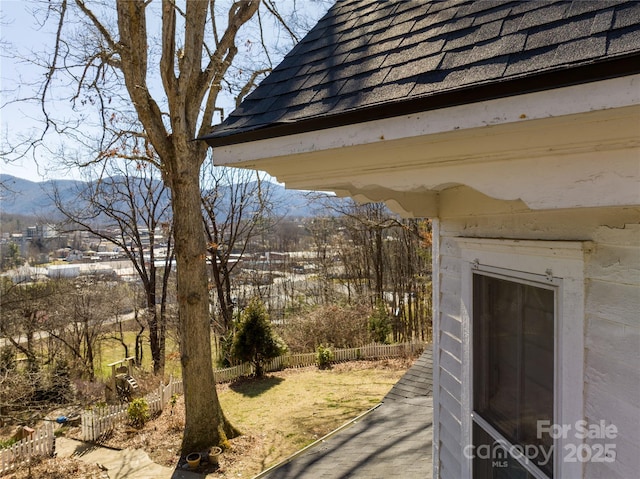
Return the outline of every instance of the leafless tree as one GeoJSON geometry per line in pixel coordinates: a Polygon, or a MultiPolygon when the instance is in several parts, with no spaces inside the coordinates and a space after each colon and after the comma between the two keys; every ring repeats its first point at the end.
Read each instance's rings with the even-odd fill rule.
{"type": "Polygon", "coordinates": [[[431,313],[430,308],[430,223],[425,220],[400,218],[389,211],[383,203],[357,204],[351,201],[326,199],[325,205],[337,215],[336,220],[345,233],[336,239],[341,245],[337,248],[343,268],[343,275],[350,301],[366,301],[373,306],[386,303],[393,318],[393,333],[395,341],[419,337],[426,340],[430,330],[431,313]]]}
{"type": "Polygon", "coordinates": [[[337,233],[339,222],[335,217],[316,217],[307,224],[307,229],[311,234],[315,256],[315,264],[318,281],[312,284],[317,290],[311,294],[316,297],[319,304],[325,305],[330,304],[335,297],[335,293],[330,281],[331,271],[334,264],[334,258],[333,256],[336,251],[335,247],[337,238],[337,233]]]}
{"type": "Polygon", "coordinates": [[[229,332],[232,324],[235,305],[232,290],[232,280],[234,271],[238,266],[253,238],[260,235],[263,230],[271,225],[266,219],[272,212],[271,183],[262,180],[260,174],[247,170],[239,170],[205,165],[203,169],[203,184],[202,204],[211,272],[219,317],[215,331],[221,336],[226,336],[229,332]]]}
{"type": "Polygon", "coordinates": [[[0,308],[3,317],[0,321],[0,336],[4,343],[25,356],[29,370],[34,371],[38,370],[42,362],[38,355],[38,332],[42,330],[47,316],[47,307],[58,291],[58,284],[54,282],[32,282],[21,284],[15,284],[4,276],[1,280],[0,308]]]}
{"type": "Polygon", "coordinates": [[[32,421],[46,408],[54,404],[59,404],[69,398],[71,391],[68,386],[69,376],[64,357],[57,342],[53,343],[44,331],[49,320],[49,315],[60,294],[68,289],[68,285],[58,281],[33,281],[15,284],[7,278],[3,276],[0,289],[0,309],[2,313],[0,320],[0,425],[6,419],[17,421],[32,421]]]}
{"type": "MultiPolygon", "coordinates": [[[[139,314],[138,301],[136,301],[136,292],[137,286],[135,283],[120,281],[114,287],[112,292],[109,313],[110,321],[113,321],[113,327],[109,327],[110,334],[106,332],[101,339],[112,339],[120,343],[123,349],[123,358],[131,357],[130,344],[125,340],[125,325],[128,320],[128,312],[133,309],[134,313],[134,320],[136,320],[137,324],[142,326],[143,332],[146,328],[139,319],[139,314]]],[[[142,361],[141,348],[137,348],[139,339],[136,336],[135,347],[135,356],[136,365],[140,366],[142,361]]]]}
{"type": "Polygon", "coordinates": [[[273,233],[272,238],[273,247],[275,251],[296,251],[300,248],[302,234],[301,229],[295,221],[291,219],[284,219],[279,222],[273,233]]]}
{"type": "Polygon", "coordinates": [[[79,183],[75,197],[66,199],[55,190],[54,199],[57,207],[67,220],[66,225],[67,229],[86,231],[118,248],[130,262],[142,284],[145,295],[146,312],[144,316],[149,329],[149,337],[154,373],[158,374],[163,372],[165,360],[165,348],[167,321],[166,315],[168,290],[174,255],[170,196],[166,187],[154,172],[154,167],[147,163],[120,162],[107,160],[102,169],[108,176],[86,183],[79,183]]]}
{"type": "Polygon", "coordinates": [[[61,343],[75,365],[74,369],[81,371],[82,375],[92,381],[95,377],[96,362],[99,352],[98,343],[104,327],[111,316],[112,308],[113,285],[99,277],[88,277],[77,280],[65,282],[65,291],[61,294],[56,295],[55,300],[49,305],[46,320],[43,324],[43,329],[52,337],[61,343]]]}
{"type": "Polygon", "coordinates": [[[385,243],[385,253],[388,263],[388,281],[385,288],[391,295],[390,304],[394,319],[393,326],[394,341],[402,341],[414,339],[429,340],[431,329],[431,257],[430,222],[422,219],[402,219],[399,227],[390,230],[388,239],[385,243]]]}
{"type": "MultiPolygon", "coordinates": [[[[70,135],[86,149],[99,152],[88,159],[77,152],[77,163],[95,163],[114,156],[137,160],[133,142],[142,157],[156,165],[171,192],[177,267],[178,301],[180,319],[181,359],[185,396],[186,422],[182,452],[204,449],[237,434],[220,409],[213,376],[209,330],[209,301],[206,262],[206,241],[203,229],[199,178],[200,168],[207,157],[206,143],[193,140],[208,132],[220,107],[220,93],[230,89],[233,96],[243,96],[261,76],[252,73],[270,69],[271,57],[267,54],[261,65],[256,62],[257,51],[267,44],[261,34],[268,23],[284,22],[273,1],[246,0],[234,1],[181,1],[163,0],[160,4],[146,0],[86,1],[59,0],[46,2],[44,15],[56,25],[56,35],[51,44],[51,52],[41,60],[48,73],[38,92],[48,132],[70,135]],[[73,111],[56,112],[53,100],[64,98],[68,89],[73,111]],[[255,26],[250,36],[247,25],[255,26]],[[244,42],[238,47],[241,36],[244,42]]],[[[64,143],[58,156],[69,159],[75,155],[64,143]]],[[[293,33],[293,29],[283,28],[281,37],[293,33]]]]}
{"type": "Polygon", "coordinates": [[[372,305],[384,300],[383,295],[385,283],[386,269],[389,263],[385,261],[384,248],[385,232],[392,228],[400,225],[398,217],[392,214],[383,203],[373,203],[359,204],[353,201],[334,198],[325,198],[326,208],[334,212],[339,219],[339,223],[343,229],[347,240],[352,247],[342,251],[342,257],[347,273],[366,282],[367,289],[364,293],[371,293],[369,300],[372,305]]]}

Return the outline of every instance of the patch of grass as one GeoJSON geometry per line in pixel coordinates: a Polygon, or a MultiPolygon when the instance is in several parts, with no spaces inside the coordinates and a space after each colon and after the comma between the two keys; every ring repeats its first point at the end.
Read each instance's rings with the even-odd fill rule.
{"type": "Polygon", "coordinates": [[[251,397],[251,398],[259,396],[281,383],[284,379],[273,376],[268,376],[257,379],[253,379],[243,378],[231,384],[230,387],[233,391],[241,394],[246,397],[251,397]]]}
{"type": "MultiPolygon", "coordinates": [[[[96,376],[105,379],[111,377],[111,369],[108,364],[124,359],[125,355],[123,346],[118,340],[110,338],[111,334],[105,334],[100,341],[100,363],[96,370],[96,376]]],[[[151,354],[148,341],[148,335],[145,335],[143,345],[143,368],[151,370],[151,354]]],[[[132,331],[126,331],[123,335],[131,356],[135,355],[135,341],[136,333],[132,331]]]]}
{"type": "MultiPolygon", "coordinates": [[[[124,349],[119,340],[112,338],[113,333],[106,333],[100,341],[100,348],[99,365],[96,369],[96,377],[106,379],[111,376],[111,368],[106,365],[124,359],[124,349]]],[[[165,376],[181,377],[181,371],[179,346],[169,334],[166,339],[165,364],[165,376]]],[[[142,344],[143,352],[142,368],[147,371],[152,371],[151,351],[149,345],[148,332],[143,333],[143,340],[142,344]]],[[[124,331],[123,336],[131,356],[135,355],[135,344],[136,332],[132,331],[124,331]]],[[[215,366],[216,356],[216,345],[213,336],[211,341],[212,353],[212,358],[215,366]]]]}
{"type": "Polygon", "coordinates": [[[397,363],[385,368],[371,367],[372,362],[363,361],[336,365],[332,370],[319,370],[315,367],[284,371],[272,374],[263,380],[247,380],[222,388],[218,394],[226,417],[247,436],[257,437],[261,445],[260,449],[252,453],[251,464],[244,464],[245,469],[236,477],[252,477],[263,469],[280,461],[378,404],[381,400],[408,368],[409,363],[397,363]]]}
{"type": "MultiPolygon", "coordinates": [[[[111,368],[106,365],[124,359],[124,349],[119,340],[111,338],[112,334],[105,334],[100,341],[100,366],[96,372],[96,376],[107,379],[111,376],[111,368]]],[[[178,349],[178,345],[173,341],[171,337],[167,337],[166,342],[165,367],[165,374],[179,377],[181,373],[178,349]]],[[[142,368],[148,371],[152,370],[151,352],[148,337],[148,333],[144,333],[143,338],[142,347],[143,353],[142,368]]],[[[132,331],[125,331],[123,335],[131,356],[135,355],[135,344],[136,332],[132,331]]]]}

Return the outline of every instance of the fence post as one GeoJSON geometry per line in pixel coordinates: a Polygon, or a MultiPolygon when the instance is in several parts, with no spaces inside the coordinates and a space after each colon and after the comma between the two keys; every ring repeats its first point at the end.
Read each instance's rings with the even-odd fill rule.
{"type": "Polygon", "coordinates": [[[28,437],[24,438],[6,449],[0,450],[0,475],[12,470],[17,469],[32,457],[36,455],[52,455],[53,451],[54,439],[53,425],[50,423],[46,423],[43,427],[37,429],[28,437]]]}
{"type": "Polygon", "coordinates": [[[53,425],[52,423],[48,423],[49,428],[48,439],[49,437],[48,446],[48,453],[50,456],[53,455],[55,443],[55,438],[53,425]]]}

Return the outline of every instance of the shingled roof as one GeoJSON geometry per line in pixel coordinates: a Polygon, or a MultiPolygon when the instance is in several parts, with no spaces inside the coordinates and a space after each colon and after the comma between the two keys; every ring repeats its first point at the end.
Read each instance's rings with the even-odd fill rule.
{"type": "Polygon", "coordinates": [[[478,101],[582,83],[640,72],[640,2],[627,0],[525,1],[486,0],[475,1],[339,0],[318,23],[227,119],[204,138],[213,147],[322,129],[478,101]]]}

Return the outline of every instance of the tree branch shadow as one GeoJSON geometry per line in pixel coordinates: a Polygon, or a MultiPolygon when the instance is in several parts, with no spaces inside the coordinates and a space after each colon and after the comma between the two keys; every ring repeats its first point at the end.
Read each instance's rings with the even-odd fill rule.
{"type": "Polygon", "coordinates": [[[265,376],[261,378],[244,378],[233,383],[229,387],[234,391],[246,397],[257,397],[284,381],[283,378],[272,376],[265,376]]]}

